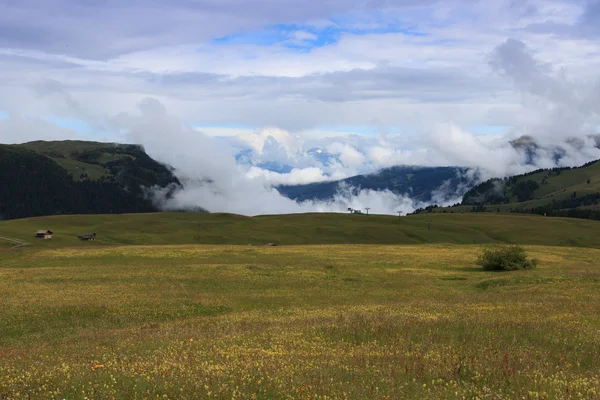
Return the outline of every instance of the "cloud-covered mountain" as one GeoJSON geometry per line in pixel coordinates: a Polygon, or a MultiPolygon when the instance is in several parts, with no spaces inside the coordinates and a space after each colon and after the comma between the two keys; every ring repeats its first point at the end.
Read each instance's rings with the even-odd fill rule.
{"type": "MultiPolygon", "coordinates": [[[[279,173],[288,173],[295,169],[312,168],[316,167],[323,170],[324,176],[349,173],[342,170],[352,165],[346,165],[342,162],[343,152],[332,153],[326,149],[341,139],[337,138],[307,138],[279,129],[270,128],[251,132],[241,132],[236,136],[220,137],[215,139],[230,147],[238,164],[243,166],[256,167],[269,171],[279,173]]],[[[359,152],[355,147],[351,151],[359,152]]],[[[342,139],[345,143],[347,138],[342,139]]],[[[352,169],[351,173],[357,171],[352,169]]]]}
{"type": "MultiPolygon", "coordinates": [[[[343,179],[358,175],[375,173],[386,168],[409,165],[442,167],[452,165],[482,170],[484,174],[503,176],[525,172],[536,167],[555,167],[579,165],[600,156],[600,135],[589,134],[582,137],[566,135],[557,140],[531,135],[516,136],[517,132],[508,132],[502,135],[474,136],[451,126],[439,126],[418,143],[409,143],[405,136],[365,136],[355,135],[344,137],[301,138],[284,131],[267,129],[218,139],[229,148],[239,165],[259,169],[282,175],[307,169],[318,169],[320,174],[314,177],[314,182],[343,179]],[[500,163],[495,153],[503,157],[500,163]]],[[[270,175],[273,180],[279,175],[270,175]]]]}
{"type": "Polygon", "coordinates": [[[278,185],[277,190],[285,196],[300,202],[312,200],[323,201],[331,200],[341,191],[348,191],[357,194],[362,190],[383,191],[389,191],[395,194],[408,197],[415,202],[444,204],[460,198],[463,194],[481,180],[477,171],[456,167],[429,167],[397,166],[384,169],[372,174],[360,175],[337,181],[321,182],[302,185],[278,185]]]}

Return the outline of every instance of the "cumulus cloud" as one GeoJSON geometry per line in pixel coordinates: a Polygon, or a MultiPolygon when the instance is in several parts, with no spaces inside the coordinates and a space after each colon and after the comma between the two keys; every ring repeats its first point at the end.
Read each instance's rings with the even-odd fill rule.
{"type": "Polygon", "coordinates": [[[517,90],[532,97],[535,101],[527,104],[538,113],[541,121],[532,128],[537,128],[536,136],[549,136],[554,139],[572,136],[582,136],[596,132],[599,122],[600,102],[600,78],[598,74],[590,78],[577,76],[571,77],[562,71],[555,71],[552,66],[541,62],[536,59],[524,42],[518,40],[510,39],[496,47],[493,54],[492,65],[512,81],[517,90]]]}
{"type": "Polygon", "coordinates": [[[299,185],[345,178],[348,176],[340,175],[326,175],[322,169],[317,167],[303,168],[302,169],[296,168],[292,169],[289,173],[280,173],[264,169],[263,168],[251,167],[246,174],[249,179],[256,180],[264,180],[267,184],[272,186],[279,185],[299,185]]]}

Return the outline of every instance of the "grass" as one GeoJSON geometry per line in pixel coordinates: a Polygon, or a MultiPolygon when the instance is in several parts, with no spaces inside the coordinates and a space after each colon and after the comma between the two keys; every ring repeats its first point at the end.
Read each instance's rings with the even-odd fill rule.
{"type": "Polygon", "coordinates": [[[64,168],[72,175],[75,180],[79,181],[82,174],[87,174],[89,180],[99,180],[103,176],[111,176],[110,171],[99,165],[87,163],[79,161],[69,158],[52,158],[52,160],[59,164],[64,168]]]}
{"type": "Polygon", "coordinates": [[[15,246],[15,243],[14,243],[0,239],[0,249],[7,249],[11,248],[15,246]]]}
{"type": "Polygon", "coordinates": [[[110,154],[102,151],[113,148],[116,144],[95,142],[64,140],[66,141],[38,141],[21,144],[20,146],[47,156],[67,170],[72,175],[75,180],[80,180],[81,174],[87,174],[89,180],[98,180],[104,176],[109,177],[112,173],[102,165],[108,162],[127,158],[134,159],[131,155],[123,154],[110,154]],[[80,161],[74,158],[76,153],[91,151],[96,151],[100,152],[99,157],[92,162],[86,162],[80,161]]]}
{"type": "Polygon", "coordinates": [[[334,214],[308,214],[263,216],[251,218],[237,215],[225,214],[158,213],[154,214],[58,216],[5,221],[0,221],[0,236],[10,237],[26,241],[39,248],[53,248],[79,246],[129,245],[216,244],[262,245],[272,242],[284,245],[317,244],[423,244],[428,243],[485,244],[506,243],[540,245],[575,246],[600,248],[599,223],[594,221],[560,218],[547,218],[532,215],[480,214],[426,214],[400,218],[391,216],[334,214]],[[33,235],[37,229],[49,229],[56,233],[52,240],[36,240],[33,235]],[[98,241],[89,243],[81,243],[76,237],[86,232],[97,232],[98,241]]]}
{"type": "MultiPolygon", "coordinates": [[[[537,182],[539,187],[534,193],[534,199],[520,203],[516,197],[512,198],[510,203],[504,204],[490,204],[486,205],[488,213],[503,212],[501,213],[509,212],[514,209],[528,209],[548,206],[554,200],[559,201],[569,199],[575,191],[579,197],[600,192],[600,161],[584,167],[560,171],[562,172],[558,175],[554,174],[549,174],[549,171],[541,171],[523,176],[518,177],[518,182],[525,182],[529,180],[537,182]],[[545,178],[546,183],[543,182],[545,178]]],[[[450,212],[459,213],[472,212],[472,205],[467,206],[451,207],[444,207],[432,210],[436,213],[450,212]]]]}
{"type": "Polygon", "coordinates": [[[0,252],[0,398],[66,399],[159,398],[187,399],[206,398],[229,399],[475,399],[600,399],[600,290],[600,249],[526,246],[527,252],[541,261],[538,269],[505,273],[483,271],[474,264],[482,248],[477,245],[328,245],[265,247],[199,245],[32,248],[0,252]]]}
{"type": "Polygon", "coordinates": [[[547,197],[555,197],[558,199],[563,199],[568,198],[575,190],[579,195],[600,192],[600,161],[583,168],[577,168],[563,171],[558,175],[548,175],[547,171],[539,172],[526,177],[521,178],[521,180],[536,180],[541,187],[536,191],[536,197],[542,198],[547,197]],[[544,177],[547,179],[548,184],[541,184],[544,177]],[[586,182],[590,178],[590,184],[586,182]]]}

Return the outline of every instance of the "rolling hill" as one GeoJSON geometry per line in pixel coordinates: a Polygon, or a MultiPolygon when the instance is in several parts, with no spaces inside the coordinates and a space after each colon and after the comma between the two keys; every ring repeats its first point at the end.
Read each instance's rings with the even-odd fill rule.
{"type": "Polygon", "coordinates": [[[61,142],[33,142],[20,145],[0,145],[0,218],[7,219],[59,214],[149,212],[158,210],[147,193],[148,188],[158,187],[163,188],[178,187],[180,183],[169,168],[151,159],[140,146],[73,141],[61,142]]]}
{"type": "Polygon", "coordinates": [[[484,214],[427,214],[400,218],[380,215],[320,214],[298,214],[249,217],[227,214],[152,213],[146,214],[55,216],[4,221],[0,221],[0,236],[9,239],[26,242],[36,247],[58,247],[120,245],[222,244],[253,245],[263,245],[269,243],[284,245],[329,244],[412,244],[433,243],[476,244],[487,243],[514,243],[538,245],[562,245],[600,248],[600,239],[597,222],[566,218],[546,218],[534,215],[484,214]],[[55,234],[53,239],[47,240],[33,238],[38,229],[51,229],[55,234]],[[82,242],[76,237],[87,232],[95,232],[99,235],[96,242],[82,242]]]}
{"type": "MultiPolygon", "coordinates": [[[[588,163],[580,167],[572,168],[558,168],[539,170],[526,174],[503,179],[491,179],[474,187],[465,194],[461,206],[448,208],[431,208],[427,211],[442,212],[467,212],[471,211],[484,212],[502,212],[531,213],[543,215],[592,219],[600,219],[600,160],[588,163]]],[[[426,211],[419,209],[417,213],[426,211]]]]}

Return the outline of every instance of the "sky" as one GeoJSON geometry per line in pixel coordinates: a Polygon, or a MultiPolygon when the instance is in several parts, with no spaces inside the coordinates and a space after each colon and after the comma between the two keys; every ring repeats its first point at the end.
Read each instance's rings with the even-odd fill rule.
{"type": "MultiPolygon", "coordinates": [[[[466,166],[485,169],[491,177],[526,171],[521,155],[505,143],[522,135],[531,135],[544,144],[568,144],[564,164],[578,164],[600,156],[587,136],[599,132],[600,1],[552,0],[418,0],[143,0],[122,1],[28,0],[0,0],[0,143],[74,138],[92,140],[142,143],[153,156],[185,172],[191,180],[220,175],[222,158],[228,159],[229,174],[222,177],[229,182],[240,180],[260,191],[278,182],[296,183],[337,178],[398,164],[466,166]],[[232,143],[245,144],[260,153],[270,136],[287,145],[285,157],[297,169],[284,176],[254,169],[240,171],[231,154],[232,143]],[[338,156],[340,163],[327,169],[302,157],[304,150],[317,145],[338,156]],[[164,121],[153,126],[147,120],[163,117],[164,121]],[[585,143],[574,147],[572,137],[585,143]]],[[[536,166],[550,166],[550,156],[537,159],[536,166]]],[[[266,211],[257,206],[256,211],[243,208],[245,214],[266,211]]]]}

